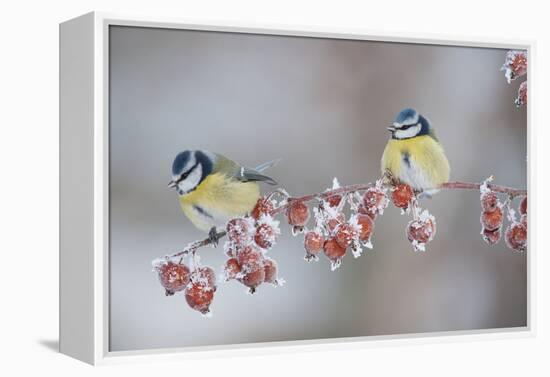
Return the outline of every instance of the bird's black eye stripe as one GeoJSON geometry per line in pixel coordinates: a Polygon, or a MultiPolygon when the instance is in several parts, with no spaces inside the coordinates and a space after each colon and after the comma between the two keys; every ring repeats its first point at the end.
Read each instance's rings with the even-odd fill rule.
{"type": "Polygon", "coordinates": [[[181,174],[181,176],[177,179],[176,184],[177,184],[186,179],[193,170],[197,167],[198,163],[197,161],[188,171],[187,171],[181,174]]]}
{"type": "Polygon", "coordinates": [[[404,125],[400,128],[397,130],[406,130],[414,126],[416,126],[416,124],[411,124],[407,125],[404,125]]]}

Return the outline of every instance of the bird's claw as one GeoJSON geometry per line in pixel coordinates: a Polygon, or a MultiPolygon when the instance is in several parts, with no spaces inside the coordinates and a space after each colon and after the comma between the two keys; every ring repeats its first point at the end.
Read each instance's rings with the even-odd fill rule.
{"type": "Polygon", "coordinates": [[[212,227],[209,232],[209,239],[211,244],[215,247],[217,247],[219,242],[219,240],[221,237],[218,233],[216,227],[212,227]]]}

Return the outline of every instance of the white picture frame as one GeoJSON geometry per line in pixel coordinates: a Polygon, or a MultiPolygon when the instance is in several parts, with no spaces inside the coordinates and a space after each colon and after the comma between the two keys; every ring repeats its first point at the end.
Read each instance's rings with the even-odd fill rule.
{"type": "MultiPolygon", "coordinates": [[[[193,347],[189,348],[109,352],[108,241],[109,184],[108,179],[109,144],[108,135],[108,73],[109,26],[120,25],[191,30],[200,30],[345,39],[515,49],[525,49],[531,57],[535,47],[534,41],[467,39],[415,34],[404,34],[350,30],[332,30],[309,27],[294,28],[283,26],[228,23],[222,24],[197,24],[168,18],[132,16],[93,12],[60,24],[60,352],[91,364],[106,364],[136,361],[223,356],[238,354],[262,354],[268,352],[292,352],[296,350],[317,350],[443,341],[459,341],[508,337],[534,336],[534,273],[533,264],[537,253],[532,243],[529,249],[527,265],[528,279],[527,326],[520,328],[444,332],[440,333],[377,336],[323,340],[262,343],[228,346],[193,347]]],[[[533,155],[534,130],[531,123],[532,103],[531,99],[528,104],[528,154],[533,155]]],[[[528,160],[528,187],[530,196],[533,190],[532,161],[528,160]]],[[[537,81],[531,64],[529,68],[530,85],[537,81]]],[[[529,213],[530,219],[534,217],[535,206],[529,213]]]]}

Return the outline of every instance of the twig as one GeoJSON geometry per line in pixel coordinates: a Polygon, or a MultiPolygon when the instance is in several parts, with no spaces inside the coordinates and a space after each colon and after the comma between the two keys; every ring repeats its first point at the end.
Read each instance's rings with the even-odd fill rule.
{"type": "MultiPolygon", "coordinates": [[[[357,184],[345,186],[335,189],[326,191],[319,193],[307,195],[300,197],[289,197],[286,203],[277,207],[271,211],[270,215],[274,216],[284,212],[290,206],[292,202],[299,201],[308,202],[314,200],[323,200],[335,195],[343,195],[356,192],[364,191],[376,185],[370,182],[366,184],[357,184]]],[[[193,242],[177,253],[166,256],[169,259],[183,256],[196,252],[199,248],[210,245],[213,241],[209,238],[202,240],[193,242]]],[[[482,183],[475,183],[454,181],[439,185],[439,189],[456,189],[479,190],[482,183]]],[[[512,197],[527,196],[527,190],[512,188],[488,183],[487,187],[491,190],[500,193],[506,193],[512,197]]],[[[225,230],[217,233],[217,238],[223,238],[226,234],[225,230]]]]}
{"type": "MultiPolygon", "coordinates": [[[[527,196],[527,190],[518,189],[509,187],[492,184],[487,184],[487,187],[491,190],[495,192],[508,194],[514,197],[523,196],[527,196]]],[[[456,181],[454,182],[450,182],[440,185],[439,188],[444,189],[466,189],[479,190],[481,185],[480,183],[476,183],[460,182],[456,181]]]]}

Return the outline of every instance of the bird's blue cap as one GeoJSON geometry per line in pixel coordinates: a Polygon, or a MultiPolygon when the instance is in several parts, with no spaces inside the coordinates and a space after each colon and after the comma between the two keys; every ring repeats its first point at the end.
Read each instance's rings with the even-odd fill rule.
{"type": "Polygon", "coordinates": [[[403,125],[414,124],[418,123],[419,119],[419,112],[414,109],[410,108],[406,108],[402,110],[401,110],[397,116],[396,117],[394,122],[403,125]]]}
{"type": "Polygon", "coordinates": [[[177,175],[181,173],[182,169],[185,167],[189,160],[191,156],[191,152],[188,150],[182,152],[177,155],[173,162],[172,169],[172,173],[173,175],[177,175]]]}

